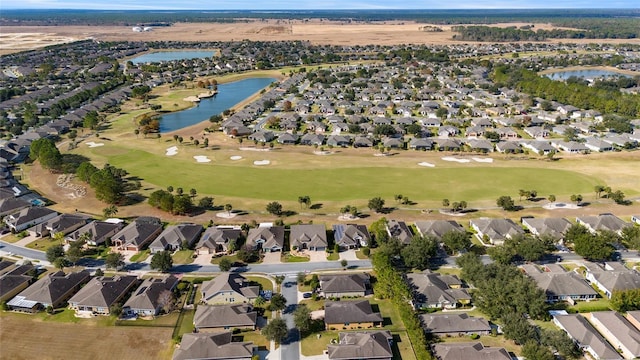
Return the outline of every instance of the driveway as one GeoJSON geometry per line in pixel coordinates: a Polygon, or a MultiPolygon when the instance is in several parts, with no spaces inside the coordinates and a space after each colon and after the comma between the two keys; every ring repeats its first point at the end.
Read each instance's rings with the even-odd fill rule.
{"type": "Polygon", "coordinates": [[[265,252],[263,255],[262,264],[280,264],[281,262],[281,252],[265,252]]]}
{"type": "Polygon", "coordinates": [[[194,259],[193,264],[202,265],[211,265],[211,261],[213,254],[200,254],[194,259]]]}
{"type": "Polygon", "coordinates": [[[350,261],[359,260],[356,255],[356,250],[352,249],[350,250],[344,251],[340,253],[340,259],[342,260],[346,260],[350,261]]]}

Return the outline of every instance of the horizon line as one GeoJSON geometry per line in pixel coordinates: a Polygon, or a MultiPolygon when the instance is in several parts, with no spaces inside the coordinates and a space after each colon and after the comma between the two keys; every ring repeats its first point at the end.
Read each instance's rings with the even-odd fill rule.
{"type": "Polygon", "coordinates": [[[191,11],[230,12],[275,12],[298,11],[304,12],[319,11],[334,11],[338,12],[345,11],[379,11],[400,10],[413,11],[418,10],[443,11],[494,10],[586,10],[640,10],[640,7],[613,7],[609,8],[605,7],[534,7],[495,8],[487,7],[453,8],[396,8],[390,7],[388,8],[355,8],[333,9],[325,9],[321,8],[313,9],[296,8],[250,9],[180,9],[168,8],[146,9],[138,9],[124,8],[120,9],[106,8],[102,9],[94,8],[90,9],[82,8],[4,8],[3,11],[28,10],[37,10],[41,11],[60,10],[93,11],[170,11],[174,12],[178,11],[182,11],[186,12],[191,11]]]}

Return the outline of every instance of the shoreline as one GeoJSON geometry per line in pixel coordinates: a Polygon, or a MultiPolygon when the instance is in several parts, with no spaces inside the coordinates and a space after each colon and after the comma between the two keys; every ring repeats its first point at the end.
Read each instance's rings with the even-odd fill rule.
{"type": "Polygon", "coordinates": [[[599,70],[615,72],[621,74],[635,76],[640,76],[640,72],[631,70],[619,69],[615,67],[609,66],[573,66],[569,67],[565,67],[551,68],[538,72],[539,75],[544,75],[561,72],[591,70],[599,70]]]}

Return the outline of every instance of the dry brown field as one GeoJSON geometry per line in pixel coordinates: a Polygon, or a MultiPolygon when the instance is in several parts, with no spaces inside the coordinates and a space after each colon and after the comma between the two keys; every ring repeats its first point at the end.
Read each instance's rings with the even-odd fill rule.
{"type": "MultiPolygon", "coordinates": [[[[228,23],[177,23],[169,27],[158,27],[149,32],[135,33],[129,26],[4,26],[0,28],[0,55],[13,52],[76,40],[92,38],[97,40],[118,41],[224,41],[238,40],[267,41],[300,40],[309,41],[314,44],[345,45],[363,45],[374,44],[385,45],[408,44],[428,44],[441,45],[469,43],[453,40],[452,25],[431,25],[441,28],[443,32],[425,32],[420,28],[430,25],[411,21],[403,22],[394,21],[380,22],[354,22],[350,23],[331,21],[312,20],[308,21],[294,20],[269,20],[259,21],[247,20],[246,22],[228,23]]],[[[554,39],[549,42],[597,43],[631,43],[640,44],[640,39],[607,39],[603,40],[583,39],[554,39]]],[[[530,23],[503,23],[492,25],[501,27],[531,25],[530,23]]],[[[541,23],[533,23],[535,29],[553,29],[554,25],[541,23]]]]}
{"type": "Polygon", "coordinates": [[[86,320],[76,323],[63,323],[43,321],[38,317],[30,315],[12,314],[4,314],[0,319],[0,358],[20,360],[25,359],[63,359],[67,360],[76,359],[80,360],[91,359],[97,360],[104,359],[135,359],[140,360],[147,359],[152,360],[169,358],[173,349],[173,343],[171,339],[172,328],[135,327],[123,326],[99,326],[95,320],[86,320]]]}

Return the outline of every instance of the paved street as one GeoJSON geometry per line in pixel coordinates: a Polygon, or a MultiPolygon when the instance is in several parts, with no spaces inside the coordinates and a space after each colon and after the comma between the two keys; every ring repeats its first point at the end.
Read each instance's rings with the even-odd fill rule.
{"type": "Polygon", "coordinates": [[[299,331],[295,327],[293,316],[292,314],[296,307],[298,302],[298,293],[297,289],[296,276],[292,274],[287,276],[283,282],[281,288],[281,292],[287,301],[287,307],[282,314],[282,318],[286,320],[289,331],[288,338],[281,345],[280,350],[281,358],[282,360],[295,359],[300,359],[300,336],[299,331]]]}

